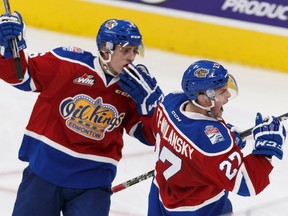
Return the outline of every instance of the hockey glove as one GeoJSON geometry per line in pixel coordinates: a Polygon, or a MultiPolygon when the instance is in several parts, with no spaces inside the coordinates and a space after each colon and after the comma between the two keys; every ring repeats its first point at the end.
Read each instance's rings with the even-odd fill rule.
{"type": "Polygon", "coordinates": [[[255,145],[252,154],[263,155],[270,157],[275,156],[279,159],[281,160],[283,156],[282,144],[283,145],[284,144],[286,136],[286,132],[285,128],[281,122],[276,118],[272,116],[267,117],[263,120],[261,113],[257,113],[256,118],[256,124],[252,131],[255,141],[255,145]]]}
{"type": "Polygon", "coordinates": [[[246,145],[246,140],[240,136],[241,131],[240,130],[240,129],[231,124],[228,123],[227,126],[234,135],[234,139],[236,140],[234,140],[237,146],[241,149],[243,149],[246,145]]]}
{"type": "Polygon", "coordinates": [[[151,115],[159,102],[161,102],[164,96],[161,89],[159,87],[155,78],[149,74],[148,69],[143,65],[139,65],[135,66],[130,64],[123,68],[123,73],[120,73],[119,76],[120,79],[118,83],[121,88],[130,95],[137,105],[137,110],[140,115],[151,115]]]}
{"type": "Polygon", "coordinates": [[[12,15],[9,15],[5,14],[0,16],[0,41],[1,55],[5,57],[6,58],[11,58],[12,56],[12,45],[11,40],[16,38],[17,42],[18,49],[19,51],[24,49],[28,46],[26,46],[26,42],[24,36],[25,29],[25,25],[22,19],[22,17],[19,13],[15,11],[12,15]]]}

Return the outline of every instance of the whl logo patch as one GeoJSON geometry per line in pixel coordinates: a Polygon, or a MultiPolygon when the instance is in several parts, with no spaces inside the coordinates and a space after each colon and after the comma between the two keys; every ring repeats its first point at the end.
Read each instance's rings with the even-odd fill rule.
{"type": "Polygon", "coordinates": [[[93,86],[95,82],[94,76],[92,75],[87,75],[86,73],[81,77],[79,77],[73,80],[73,83],[87,86],[93,86]]]}

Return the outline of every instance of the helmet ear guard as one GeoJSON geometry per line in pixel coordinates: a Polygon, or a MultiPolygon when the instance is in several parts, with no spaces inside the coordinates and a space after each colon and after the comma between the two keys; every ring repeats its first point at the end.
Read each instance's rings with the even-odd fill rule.
{"type": "Polygon", "coordinates": [[[115,47],[114,44],[108,41],[109,42],[104,43],[106,44],[102,46],[105,46],[104,49],[105,47],[105,50],[109,51],[113,51],[115,47]]]}
{"type": "Polygon", "coordinates": [[[209,89],[207,90],[206,90],[205,94],[209,99],[214,100],[215,98],[215,96],[216,94],[214,89],[209,89]]]}

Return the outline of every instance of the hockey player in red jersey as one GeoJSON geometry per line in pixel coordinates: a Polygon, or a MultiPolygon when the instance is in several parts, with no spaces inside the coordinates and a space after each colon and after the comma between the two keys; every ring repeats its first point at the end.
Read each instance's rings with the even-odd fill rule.
{"type": "Polygon", "coordinates": [[[223,107],[238,91],[236,82],[223,66],[213,61],[200,60],[190,65],[184,73],[182,81],[182,88],[184,92],[172,93],[165,96],[163,103],[159,104],[155,111],[154,130],[157,142],[156,147],[158,158],[155,168],[155,177],[152,183],[149,198],[148,216],[214,216],[232,214],[232,206],[228,198],[228,192],[232,192],[242,196],[253,196],[258,194],[269,185],[269,175],[272,170],[271,160],[273,156],[282,159],[283,154],[282,149],[286,136],[285,128],[277,118],[270,116],[263,119],[259,112],[256,116],[256,124],[253,130],[255,145],[251,154],[244,156],[241,150],[245,145],[245,141],[222,119],[223,107]]]}
{"type": "Polygon", "coordinates": [[[134,66],[132,62],[143,46],[142,37],[136,25],[128,20],[111,19],[104,22],[99,29],[96,40],[99,53],[98,57],[79,48],[73,47],[60,47],[45,53],[28,54],[24,52],[26,45],[23,31],[24,25],[20,14],[16,12],[11,15],[4,14],[0,18],[0,44],[1,48],[0,65],[0,78],[20,90],[35,92],[39,94],[26,129],[19,152],[19,159],[29,163],[28,167],[24,170],[22,181],[19,187],[13,212],[13,216],[57,216],[61,215],[78,216],[109,216],[111,189],[111,184],[116,175],[117,165],[122,156],[123,138],[124,130],[130,135],[148,145],[155,145],[148,142],[148,135],[145,131],[145,121],[149,121],[155,107],[162,98],[162,92],[155,79],[147,72],[147,68],[142,65],[134,66]],[[22,81],[16,78],[14,61],[13,60],[10,40],[16,38],[19,50],[24,77],[22,81]],[[123,73],[123,81],[119,82],[119,73],[123,73]],[[128,85],[133,83],[133,88],[127,90],[128,85]],[[142,119],[145,114],[146,118],[142,119]],[[125,88],[126,92],[121,87],[125,88]]]}

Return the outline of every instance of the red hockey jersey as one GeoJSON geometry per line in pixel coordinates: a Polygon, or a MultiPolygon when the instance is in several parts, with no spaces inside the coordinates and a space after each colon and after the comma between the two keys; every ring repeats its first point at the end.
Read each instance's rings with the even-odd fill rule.
{"type": "Polygon", "coordinates": [[[237,145],[234,142],[233,135],[227,127],[224,121],[194,113],[183,112],[183,106],[187,103],[187,99],[184,93],[175,94],[171,93],[165,97],[163,103],[159,105],[154,114],[155,118],[153,123],[154,127],[154,132],[157,138],[157,150],[159,157],[155,169],[155,177],[150,194],[150,209],[151,215],[167,215],[160,212],[169,211],[168,215],[199,215],[212,216],[221,214],[225,203],[227,199],[227,191],[233,192],[242,196],[252,196],[261,192],[269,183],[269,175],[273,167],[266,157],[257,155],[252,155],[244,156],[237,145]],[[163,206],[162,210],[157,213],[157,206],[163,206]],[[161,204],[154,204],[156,199],[161,204]]]}
{"type": "MultiPolygon", "coordinates": [[[[98,58],[89,53],[74,47],[62,47],[46,53],[25,55],[21,50],[21,61],[24,72],[24,80],[20,82],[16,79],[13,59],[0,59],[0,78],[21,90],[35,92],[39,94],[26,129],[21,147],[19,151],[19,158],[24,161],[28,161],[31,169],[40,177],[52,183],[66,187],[77,188],[91,188],[99,186],[109,186],[115,177],[117,164],[122,157],[121,152],[123,145],[122,136],[125,130],[132,136],[149,145],[145,138],[145,122],[137,112],[136,105],[130,96],[117,85],[118,78],[105,74],[99,64],[98,58]]],[[[149,122],[149,117],[145,119],[149,122]]]]}

